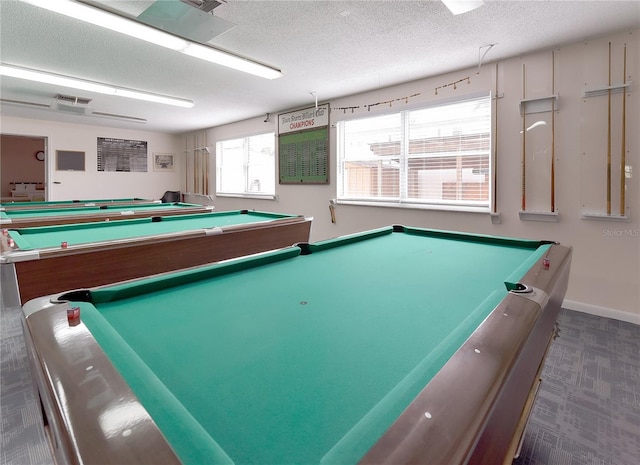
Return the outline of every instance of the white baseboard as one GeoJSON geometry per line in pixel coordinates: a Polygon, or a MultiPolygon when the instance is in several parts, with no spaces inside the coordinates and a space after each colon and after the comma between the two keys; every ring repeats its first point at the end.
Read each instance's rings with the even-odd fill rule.
{"type": "Polygon", "coordinates": [[[562,308],[577,311],[594,315],[618,320],[628,322],[633,324],[640,325],[640,314],[627,312],[589,304],[568,300],[565,299],[562,304],[562,308]]]}

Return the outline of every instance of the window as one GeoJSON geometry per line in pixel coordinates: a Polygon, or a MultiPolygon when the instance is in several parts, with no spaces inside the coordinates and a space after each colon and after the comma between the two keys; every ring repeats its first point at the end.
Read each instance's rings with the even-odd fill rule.
{"type": "Polygon", "coordinates": [[[217,142],[216,151],[217,162],[216,167],[217,176],[216,189],[216,195],[242,195],[275,196],[275,133],[270,133],[217,142]]]}
{"type": "Polygon", "coordinates": [[[379,116],[338,122],[338,200],[391,205],[431,205],[469,207],[488,211],[490,199],[491,149],[491,97],[487,96],[443,105],[379,116]]]}

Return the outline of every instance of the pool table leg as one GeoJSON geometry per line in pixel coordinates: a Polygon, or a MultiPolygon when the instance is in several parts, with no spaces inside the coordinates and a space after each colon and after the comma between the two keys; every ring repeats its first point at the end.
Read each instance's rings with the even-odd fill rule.
{"type": "Polygon", "coordinates": [[[17,282],[17,277],[14,263],[0,263],[0,285],[2,304],[3,308],[9,308],[18,307],[21,305],[18,285],[17,282]]]}

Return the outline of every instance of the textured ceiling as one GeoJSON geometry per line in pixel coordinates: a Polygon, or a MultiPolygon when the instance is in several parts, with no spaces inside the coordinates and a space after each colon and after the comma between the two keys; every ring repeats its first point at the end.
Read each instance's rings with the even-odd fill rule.
{"type": "MultiPolygon", "coordinates": [[[[4,103],[0,112],[8,115],[176,133],[205,128],[308,105],[314,101],[313,91],[321,102],[348,95],[478,65],[479,47],[495,43],[484,59],[486,63],[640,26],[640,1],[486,1],[480,9],[458,16],[453,16],[440,0],[400,1],[274,1],[228,0],[213,11],[213,15],[236,24],[234,28],[210,40],[211,45],[267,64],[282,70],[283,78],[267,80],[205,62],[14,0],[0,0],[0,58],[4,63],[34,68],[100,82],[193,100],[197,104],[191,109],[177,108],[2,77],[0,91],[1,99],[49,105],[58,93],[90,98],[92,111],[144,119],[146,124],[92,116],[85,116],[4,103]]],[[[130,16],[137,16],[154,1],[103,0],[95,2],[130,16]]]]}

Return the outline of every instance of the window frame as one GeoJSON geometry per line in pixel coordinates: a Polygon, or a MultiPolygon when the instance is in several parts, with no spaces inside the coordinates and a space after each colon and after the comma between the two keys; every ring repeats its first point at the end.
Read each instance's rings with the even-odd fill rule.
{"type": "Polygon", "coordinates": [[[277,162],[276,143],[276,133],[272,129],[271,131],[251,133],[246,135],[230,137],[223,139],[217,140],[215,145],[216,149],[216,157],[215,180],[216,180],[215,193],[216,197],[243,198],[273,200],[277,199],[276,188],[276,166],[277,162]],[[273,192],[250,192],[248,179],[246,175],[250,167],[249,156],[249,151],[243,148],[243,162],[244,192],[229,192],[220,190],[221,185],[220,180],[222,175],[220,160],[222,156],[220,146],[226,142],[240,140],[244,141],[244,146],[247,146],[248,141],[253,137],[271,136],[273,143],[273,163],[271,176],[273,185],[273,192]]]}
{"type": "MultiPolygon", "coordinates": [[[[491,213],[491,207],[495,193],[495,164],[494,139],[495,135],[494,114],[494,98],[491,92],[472,93],[462,97],[446,99],[404,107],[400,110],[381,112],[369,115],[346,115],[336,121],[336,203],[352,205],[412,209],[418,209],[491,213]],[[489,113],[486,119],[489,129],[488,139],[489,145],[488,149],[478,151],[488,161],[488,177],[486,181],[486,187],[488,192],[486,200],[476,201],[463,200],[427,199],[422,200],[408,197],[408,163],[411,158],[417,158],[412,154],[405,153],[409,142],[409,115],[413,112],[438,108],[474,100],[480,101],[488,98],[489,113]],[[345,123],[358,120],[365,121],[369,118],[401,114],[400,164],[399,188],[400,194],[397,198],[369,197],[344,196],[345,168],[345,134],[345,123]]],[[[464,155],[470,156],[471,152],[464,155]]]]}

